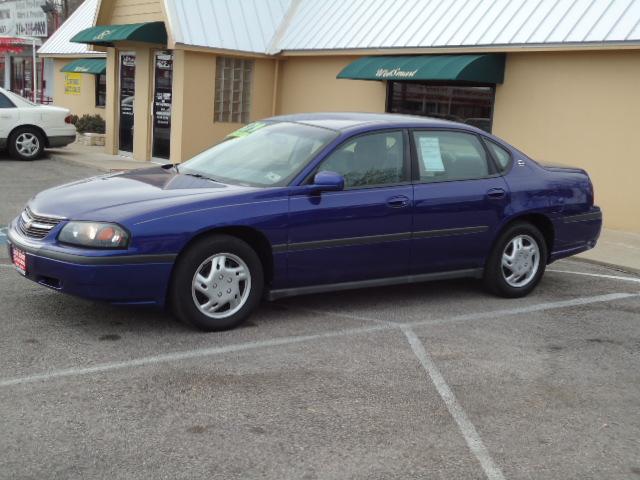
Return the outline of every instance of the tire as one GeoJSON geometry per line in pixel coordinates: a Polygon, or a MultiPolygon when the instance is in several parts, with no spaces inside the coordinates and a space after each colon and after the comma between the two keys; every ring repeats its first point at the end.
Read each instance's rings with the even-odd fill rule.
{"type": "Polygon", "coordinates": [[[199,240],[188,248],[179,258],[173,273],[169,294],[169,302],[174,315],[183,322],[205,331],[220,331],[234,328],[244,322],[255,309],[261,300],[264,283],[263,266],[256,252],[245,242],[235,237],[227,235],[213,235],[199,240]]]}
{"type": "Polygon", "coordinates": [[[39,158],[43,153],[45,146],[45,139],[41,132],[34,128],[30,127],[20,127],[11,134],[8,145],[10,154],[15,159],[27,161],[39,158]]]}
{"type": "Polygon", "coordinates": [[[545,271],[548,255],[548,248],[545,240],[539,229],[530,223],[520,222],[508,227],[500,236],[494,245],[485,265],[484,278],[485,287],[491,292],[496,295],[508,298],[516,298],[525,296],[535,289],[545,271]],[[517,248],[517,239],[521,239],[522,250],[517,248]],[[513,258],[510,265],[507,257],[513,258]],[[507,265],[502,265],[504,259],[507,265]]]}

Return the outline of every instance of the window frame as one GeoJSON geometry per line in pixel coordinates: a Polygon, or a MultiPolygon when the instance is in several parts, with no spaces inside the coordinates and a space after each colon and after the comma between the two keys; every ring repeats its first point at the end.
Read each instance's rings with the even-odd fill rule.
{"type": "Polygon", "coordinates": [[[409,141],[411,136],[407,128],[392,128],[394,127],[377,130],[373,130],[352,135],[348,137],[335,146],[331,151],[324,155],[322,159],[311,171],[300,185],[308,185],[312,183],[315,175],[321,171],[320,168],[329,158],[341,148],[347,144],[359,138],[371,135],[379,134],[400,132],[402,134],[403,146],[403,181],[385,184],[348,187],[346,186],[341,192],[359,190],[366,190],[378,188],[385,188],[397,186],[412,185],[413,169],[414,169],[409,141]]]}
{"type": "MultiPolygon", "coordinates": [[[[385,99],[385,113],[404,114],[400,113],[391,112],[390,108],[392,104],[393,88],[393,83],[399,83],[418,84],[435,87],[487,87],[491,89],[492,95],[491,115],[489,119],[490,127],[488,134],[491,134],[493,130],[496,98],[496,84],[488,83],[483,83],[463,81],[417,81],[395,80],[389,80],[387,84],[385,99]]],[[[437,118],[427,115],[417,115],[424,118],[437,118]]]]}
{"type": "Polygon", "coordinates": [[[454,182],[459,182],[474,181],[500,177],[504,175],[500,171],[492,154],[483,140],[484,136],[475,132],[461,129],[451,128],[440,128],[434,127],[428,128],[419,128],[409,128],[409,137],[411,142],[412,174],[412,182],[417,185],[454,182]],[[416,146],[415,138],[415,134],[420,132],[444,132],[470,135],[476,138],[485,153],[489,170],[489,175],[477,178],[461,179],[448,179],[432,181],[424,181],[420,179],[420,171],[419,158],[416,146]]]}
{"type": "Polygon", "coordinates": [[[5,99],[9,106],[0,106],[0,109],[4,109],[17,108],[16,104],[7,96],[4,93],[0,92],[0,98],[1,96],[4,100],[5,99]]]}
{"type": "Polygon", "coordinates": [[[95,86],[94,90],[95,96],[95,107],[98,108],[106,108],[107,85],[106,84],[107,79],[106,74],[96,74],[95,77],[95,86]],[[104,105],[100,105],[98,101],[99,97],[99,93],[100,79],[101,75],[105,77],[105,85],[104,94],[105,101],[104,105]]]}

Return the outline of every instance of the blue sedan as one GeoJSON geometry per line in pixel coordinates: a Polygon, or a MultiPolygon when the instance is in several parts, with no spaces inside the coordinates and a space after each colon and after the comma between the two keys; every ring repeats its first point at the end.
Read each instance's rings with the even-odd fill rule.
{"type": "Polygon", "coordinates": [[[101,176],[50,189],[36,195],[10,225],[8,235],[10,255],[17,270],[28,279],[64,293],[120,304],[149,304],[169,307],[179,319],[206,331],[234,328],[248,317],[263,297],[272,300],[294,295],[465,277],[481,278],[489,291],[505,297],[522,297],[536,288],[548,263],[593,248],[601,231],[602,213],[594,204],[593,186],[586,172],[576,168],[542,166],[500,139],[471,126],[429,118],[378,114],[329,113],[281,116],[250,124],[185,163],[101,176]]]}

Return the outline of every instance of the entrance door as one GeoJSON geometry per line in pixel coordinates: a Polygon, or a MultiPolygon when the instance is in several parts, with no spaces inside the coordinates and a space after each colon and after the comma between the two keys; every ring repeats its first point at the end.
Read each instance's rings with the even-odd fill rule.
{"type": "Polygon", "coordinates": [[[119,87],[120,91],[119,96],[120,105],[119,116],[119,148],[120,152],[127,155],[131,155],[133,151],[134,127],[134,111],[135,89],[135,53],[123,53],[120,54],[120,78],[119,87]]]}
{"type": "Polygon", "coordinates": [[[172,100],[172,79],[173,59],[172,52],[156,52],[154,62],[154,86],[153,119],[152,156],[159,159],[169,159],[170,151],[171,118],[172,100]]]}

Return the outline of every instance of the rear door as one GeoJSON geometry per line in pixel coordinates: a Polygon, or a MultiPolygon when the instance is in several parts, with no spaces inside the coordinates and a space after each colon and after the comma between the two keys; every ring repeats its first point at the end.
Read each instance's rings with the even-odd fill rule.
{"type": "Polygon", "coordinates": [[[412,131],[412,147],[414,162],[414,221],[411,260],[412,273],[416,274],[480,268],[484,266],[484,261],[490,250],[496,230],[505,216],[509,200],[508,187],[480,137],[473,133],[463,131],[430,129],[412,131]]]}
{"type": "Polygon", "coordinates": [[[408,275],[409,268],[409,252],[412,215],[411,209],[413,192],[409,173],[410,169],[407,132],[400,130],[364,134],[347,140],[323,161],[316,171],[333,171],[345,176],[345,190],[336,192],[324,192],[319,195],[292,196],[290,200],[290,224],[288,251],[288,272],[291,286],[300,286],[339,283],[408,275]]]}

